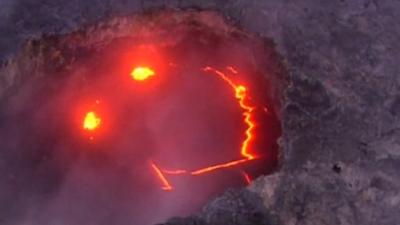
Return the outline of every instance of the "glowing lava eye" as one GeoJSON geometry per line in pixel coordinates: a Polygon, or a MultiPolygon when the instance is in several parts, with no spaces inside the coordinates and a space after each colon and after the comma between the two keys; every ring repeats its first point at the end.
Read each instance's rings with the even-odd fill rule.
{"type": "Polygon", "coordinates": [[[97,116],[95,112],[91,111],[92,112],[88,112],[85,117],[83,123],[83,128],[90,131],[94,130],[100,126],[101,122],[101,118],[97,116]]]}
{"type": "Polygon", "coordinates": [[[131,73],[132,78],[135,80],[142,81],[148,79],[150,77],[155,75],[155,73],[151,68],[147,67],[135,67],[131,73]]]}

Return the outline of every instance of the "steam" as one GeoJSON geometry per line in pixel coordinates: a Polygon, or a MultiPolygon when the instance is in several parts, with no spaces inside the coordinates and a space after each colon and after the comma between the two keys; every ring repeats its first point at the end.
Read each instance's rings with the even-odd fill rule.
{"type": "MultiPolygon", "coordinates": [[[[202,66],[235,66],[246,74],[255,73],[252,57],[254,53],[249,51],[252,41],[217,35],[213,28],[203,27],[199,35],[197,27],[192,27],[184,23],[180,36],[176,34],[176,42],[164,44],[163,37],[145,37],[153,42],[150,53],[143,52],[145,63],[150,63],[156,74],[144,83],[132,80],[129,72],[136,65],[132,62],[141,57],[138,51],[144,44],[136,39],[114,40],[74,64],[60,74],[48,73],[44,69],[42,77],[29,79],[16,89],[14,94],[2,99],[0,117],[0,174],[5,179],[0,179],[0,223],[7,225],[50,225],[151,224],[160,222],[172,216],[187,215],[199,210],[210,198],[219,194],[227,188],[245,184],[240,170],[225,170],[202,176],[168,176],[175,189],[169,193],[164,191],[149,163],[153,161],[167,169],[194,169],[238,158],[244,129],[242,111],[238,106],[231,88],[217,77],[201,71],[202,66]],[[102,121],[102,131],[95,134],[92,141],[82,131],[80,111],[91,110],[91,103],[97,100],[101,100],[102,121]]],[[[251,87],[260,85],[247,75],[236,76],[251,87]]],[[[254,99],[263,99],[265,95],[254,92],[254,99]]],[[[261,109],[267,103],[259,101],[261,109]]],[[[273,143],[272,138],[264,141],[273,143]]]]}

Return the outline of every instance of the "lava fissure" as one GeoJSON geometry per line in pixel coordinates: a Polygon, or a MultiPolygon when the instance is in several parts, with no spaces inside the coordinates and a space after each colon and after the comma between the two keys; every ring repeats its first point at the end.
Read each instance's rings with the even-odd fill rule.
{"type": "Polygon", "coordinates": [[[243,176],[243,177],[247,184],[250,184],[252,179],[251,178],[249,174],[243,171],[241,171],[241,173],[243,176]]]}
{"type": "Polygon", "coordinates": [[[169,182],[164,175],[160,168],[155,164],[151,161],[150,160],[150,164],[152,168],[155,172],[157,176],[162,183],[162,189],[166,191],[171,191],[173,189],[169,182]]]}
{"type": "MultiPolygon", "coordinates": [[[[245,133],[246,138],[245,139],[242,144],[241,151],[241,155],[246,158],[246,159],[251,160],[256,158],[256,156],[250,153],[248,147],[250,142],[253,138],[253,133],[252,133],[255,127],[255,123],[252,119],[252,113],[255,108],[249,105],[245,102],[247,95],[247,89],[242,85],[237,85],[222,72],[218,70],[214,69],[210,67],[205,67],[203,70],[207,72],[211,71],[218,75],[225,81],[234,89],[236,98],[239,100],[239,104],[240,106],[244,111],[243,116],[244,114],[244,121],[247,126],[245,133]]],[[[227,67],[233,69],[233,71],[237,71],[231,67],[227,67]]]]}
{"type": "MultiPolygon", "coordinates": [[[[173,189],[171,185],[165,176],[165,174],[172,175],[178,175],[187,174],[195,176],[200,175],[214,171],[239,165],[247,162],[253,160],[258,159],[256,155],[251,153],[249,149],[249,144],[254,138],[253,132],[256,125],[252,115],[255,108],[245,101],[249,98],[247,95],[247,90],[245,86],[237,84],[231,79],[223,72],[208,66],[202,69],[205,72],[209,72],[213,73],[217,75],[228,84],[231,86],[235,93],[235,96],[239,103],[240,108],[244,111],[242,115],[245,116],[243,120],[247,127],[244,133],[245,137],[241,145],[240,153],[243,158],[236,160],[211,166],[199,169],[193,171],[181,170],[165,170],[161,169],[152,162],[151,161],[151,166],[152,166],[163,185],[162,189],[168,191],[173,189]]],[[[232,73],[237,75],[238,71],[234,68],[229,65],[226,69],[232,73]]],[[[250,183],[251,179],[247,173],[241,172],[244,178],[247,183],[250,183]]]]}
{"type": "Polygon", "coordinates": [[[161,171],[165,174],[176,175],[189,173],[185,170],[163,170],[161,171]]]}
{"type": "Polygon", "coordinates": [[[209,172],[224,168],[226,168],[241,164],[249,161],[251,159],[244,158],[246,159],[242,159],[228,162],[223,164],[219,164],[217,165],[211,166],[204,168],[191,172],[191,175],[200,175],[209,172]]]}

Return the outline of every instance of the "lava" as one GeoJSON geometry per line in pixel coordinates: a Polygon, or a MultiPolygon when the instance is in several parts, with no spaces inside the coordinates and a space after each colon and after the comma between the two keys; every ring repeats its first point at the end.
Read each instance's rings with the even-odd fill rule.
{"type": "Polygon", "coordinates": [[[147,80],[149,78],[155,75],[155,74],[154,70],[148,67],[144,67],[140,66],[135,68],[134,68],[131,73],[131,75],[134,80],[141,81],[147,80]]]}
{"type": "Polygon", "coordinates": [[[251,179],[250,175],[243,171],[240,173],[244,176],[243,177],[247,184],[250,184],[251,183],[251,179]]]}
{"type": "Polygon", "coordinates": [[[93,111],[91,111],[86,114],[86,115],[83,122],[83,128],[86,130],[92,131],[98,128],[101,124],[101,118],[93,111]]]}
{"type": "Polygon", "coordinates": [[[163,190],[170,191],[173,189],[171,185],[170,185],[168,181],[165,177],[163,173],[160,168],[156,167],[158,166],[156,165],[152,162],[150,162],[150,164],[152,168],[155,172],[159,179],[161,181],[163,186],[162,187],[163,190]]]}
{"type": "MultiPolygon", "coordinates": [[[[213,72],[218,75],[225,81],[234,89],[235,93],[235,97],[238,99],[240,107],[245,111],[243,113],[244,117],[244,121],[247,126],[245,133],[246,138],[245,139],[242,143],[241,151],[241,155],[246,158],[246,159],[251,160],[256,158],[256,156],[250,153],[249,152],[248,146],[250,142],[253,138],[253,132],[255,125],[255,123],[252,118],[252,113],[255,107],[253,107],[246,103],[247,91],[247,89],[242,85],[237,85],[222,72],[218,70],[214,69],[210,67],[205,67],[203,70],[207,72],[213,72]]],[[[236,70],[231,67],[227,67],[231,69],[227,70],[235,71],[233,72],[236,73],[236,70]]]]}
{"type": "Polygon", "coordinates": [[[210,172],[216,170],[224,168],[228,168],[236,165],[244,163],[248,161],[249,161],[249,159],[245,159],[247,158],[239,160],[232,161],[225,163],[211,166],[207,167],[191,172],[192,175],[199,175],[210,172]]]}
{"type": "MultiPolygon", "coordinates": [[[[189,175],[194,176],[203,175],[214,171],[237,166],[259,158],[251,151],[250,146],[254,138],[254,130],[256,126],[255,117],[253,113],[256,107],[251,104],[247,89],[244,85],[237,82],[230,78],[227,74],[220,70],[208,66],[202,69],[203,72],[214,74],[231,87],[234,95],[242,112],[243,118],[243,122],[246,126],[243,135],[244,137],[241,143],[240,150],[240,154],[241,158],[234,160],[221,163],[214,165],[210,165],[206,167],[193,170],[177,169],[179,170],[167,170],[160,167],[152,161],[148,162],[162,184],[162,189],[168,191],[174,190],[172,186],[165,175],[189,175]]],[[[101,125],[102,119],[93,111],[88,111],[83,122],[83,128],[90,131],[93,131],[101,125]]],[[[139,81],[143,81],[155,75],[155,72],[149,67],[135,67],[131,73],[132,78],[139,81]]],[[[228,66],[225,70],[232,75],[236,75],[239,73],[235,68],[228,66]]],[[[242,172],[241,173],[244,177],[246,182],[250,183],[250,178],[246,173],[242,172]]],[[[97,100],[95,104],[100,104],[97,100]]]]}
{"type": "Polygon", "coordinates": [[[236,74],[240,73],[234,68],[235,67],[229,66],[225,68],[232,73],[236,74]]]}
{"type": "Polygon", "coordinates": [[[177,175],[181,174],[185,174],[188,172],[185,170],[163,170],[161,171],[165,174],[177,175]]]}
{"type": "MultiPolygon", "coordinates": [[[[210,72],[219,76],[224,81],[234,90],[235,96],[238,101],[240,107],[243,111],[243,121],[247,127],[244,133],[244,139],[241,145],[240,152],[242,159],[227,162],[199,169],[193,171],[181,170],[163,170],[159,168],[151,161],[151,165],[156,172],[163,185],[163,190],[172,190],[172,187],[169,183],[164,174],[173,175],[177,175],[188,174],[196,176],[208,173],[214,171],[239,165],[258,158],[257,156],[250,151],[249,146],[251,142],[254,138],[254,129],[256,125],[252,114],[255,108],[255,107],[250,105],[247,100],[248,100],[247,90],[245,86],[236,83],[231,79],[223,72],[208,66],[208,67],[203,68],[203,72],[210,72]]],[[[230,66],[225,69],[234,74],[238,74],[237,70],[230,66]]],[[[244,172],[242,172],[246,182],[250,183],[251,180],[249,175],[244,172]]]]}

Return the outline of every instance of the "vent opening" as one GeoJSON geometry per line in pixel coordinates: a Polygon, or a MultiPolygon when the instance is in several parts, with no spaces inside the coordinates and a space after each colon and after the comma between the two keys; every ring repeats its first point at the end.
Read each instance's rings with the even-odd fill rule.
{"type": "Polygon", "coordinates": [[[115,18],[63,36],[53,36],[31,41],[15,60],[1,69],[1,73],[11,76],[9,87],[1,96],[0,131],[5,172],[16,177],[10,183],[8,202],[7,215],[17,215],[22,220],[29,217],[33,224],[50,224],[56,220],[71,224],[152,224],[174,216],[194,213],[211,198],[232,187],[244,186],[260,175],[270,174],[278,168],[279,158],[277,140],[281,135],[279,111],[281,66],[271,43],[262,38],[230,25],[217,12],[193,12],[159,11],[154,13],[115,18]]]}

